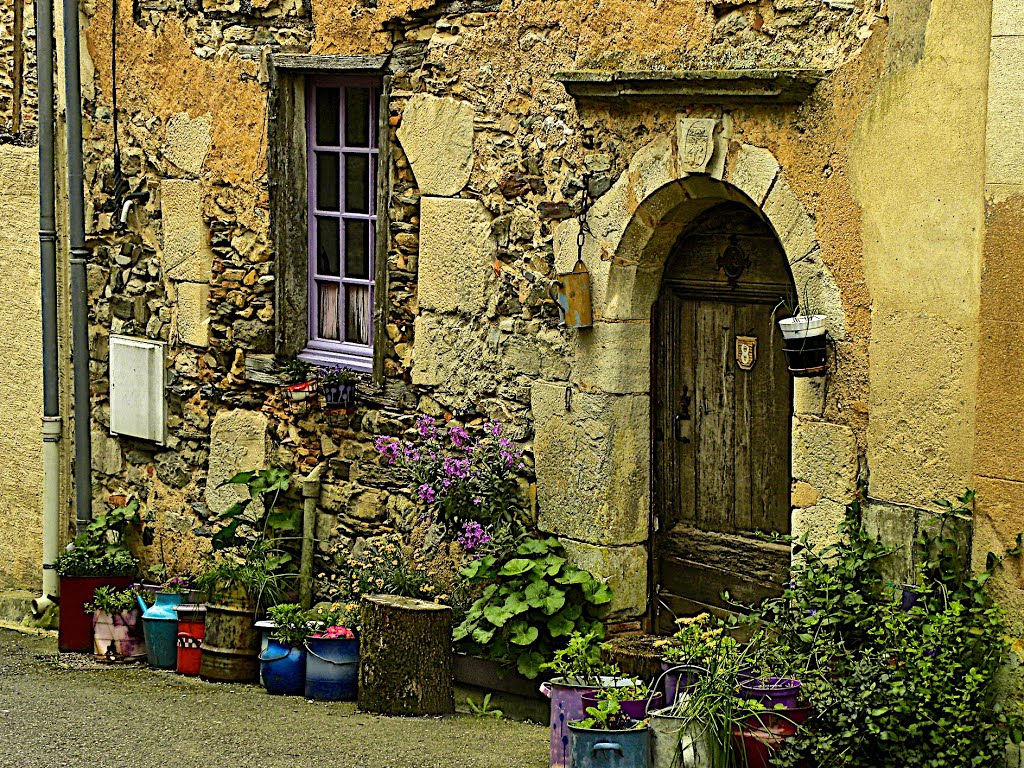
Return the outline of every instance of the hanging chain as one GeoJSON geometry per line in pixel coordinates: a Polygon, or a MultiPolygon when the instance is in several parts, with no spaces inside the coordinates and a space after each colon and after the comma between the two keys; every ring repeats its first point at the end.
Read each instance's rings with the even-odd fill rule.
{"type": "Polygon", "coordinates": [[[593,203],[589,193],[589,187],[590,173],[584,175],[583,182],[583,189],[581,194],[580,209],[577,215],[579,227],[577,238],[578,262],[583,262],[583,252],[586,236],[592,234],[589,225],[587,217],[589,210],[593,203]]]}

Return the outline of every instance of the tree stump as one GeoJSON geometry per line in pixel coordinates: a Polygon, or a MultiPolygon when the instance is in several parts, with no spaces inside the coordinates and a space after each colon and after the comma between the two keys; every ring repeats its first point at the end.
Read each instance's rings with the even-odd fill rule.
{"type": "Polygon", "coordinates": [[[450,607],[411,598],[383,595],[363,596],[361,603],[360,664],[358,687],[358,704],[362,710],[393,715],[435,715],[452,713],[454,709],[452,658],[452,612],[450,607]]]}

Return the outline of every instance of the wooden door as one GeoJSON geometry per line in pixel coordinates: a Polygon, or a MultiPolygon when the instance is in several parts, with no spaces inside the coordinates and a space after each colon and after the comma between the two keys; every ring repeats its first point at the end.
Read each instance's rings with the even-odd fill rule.
{"type": "Polygon", "coordinates": [[[668,264],[652,322],[652,442],[655,513],[652,549],[655,625],[662,632],[672,631],[673,618],[707,609],[724,610],[723,592],[742,602],[755,602],[777,592],[789,573],[789,547],[765,541],[759,533],[790,532],[790,452],[792,386],[772,313],[781,298],[791,296],[788,268],[780,245],[762,222],[743,208],[724,206],[705,215],[679,241],[668,264]],[[756,355],[752,365],[737,350],[737,336],[756,340],[756,355]],[[721,255],[731,248],[732,260],[745,265],[737,278],[735,264],[727,276],[721,255]]]}

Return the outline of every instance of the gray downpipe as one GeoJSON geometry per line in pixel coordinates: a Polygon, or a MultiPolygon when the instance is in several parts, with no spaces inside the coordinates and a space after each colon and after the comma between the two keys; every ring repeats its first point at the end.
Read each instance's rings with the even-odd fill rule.
{"type": "Polygon", "coordinates": [[[69,221],[71,310],[72,332],[74,414],[74,468],[76,524],[80,534],[91,520],[92,490],[91,465],[91,413],[88,314],[87,262],[89,254],[85,241],[80,54],[79,0],[63,0],[67,163],[69,221]]]}
{"type": "Polygon", "coordinates": [[[37,85],[38,96],[39,222],[42,342],[43,398],[43,489],[42,595],[33,601],[32,608],[37,615],[42,614],[53,602],[52,598],[58,594],[58,578],[53,566],[59,553],[60,519],[59,503],[60,471],[59,464],[62,427],[59,404],[57,281],[54,142],[54,53],[52,0],[36,0],[37,85]]]}

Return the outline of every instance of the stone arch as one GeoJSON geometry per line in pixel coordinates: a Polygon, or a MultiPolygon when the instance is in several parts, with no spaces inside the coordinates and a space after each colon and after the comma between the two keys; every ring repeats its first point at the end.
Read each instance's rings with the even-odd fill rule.
{"type": "MultiPolygon", "coordinates": [[[[562,538],[575,561],[608,579],[615,592],[611,613],[621,617],[642,615],[646,610],[650,496],[650,319],[665,264],[676,239],[697,215],[726,200],[741,203],[760,215],[781,241],[798,291],[809,295],[812,308],[826,315],[833,338],[846,337],[846,318],[837,284],[822,261],[814,221],[791,190],[776,158],[768,150],[744,144],[730,152],[727,139],[719,137],[707,174],[687,174],[681,167],[676,137],[661,136],[639,150],[616,182],[589,210],[590,237],[586,238],[582,257],[591,275],[595,322],[592,329],[570,335],[570,380],[536,381],[531,391],[539,507],[538,527],[562,538]]],[[[855,438],[848,427],[824,422],[822,389],[804,378],[796,385],[792,443],[794,496],[805,487],[810,501],[796,506],[791,530],[827,535],[842,518],[844,502],[855,492],[857,463],[855,438]]],[[[576,263],[578,223],[569,219],[556,230],[554,246],[557,271],[569,272],[576,263]]]]}

